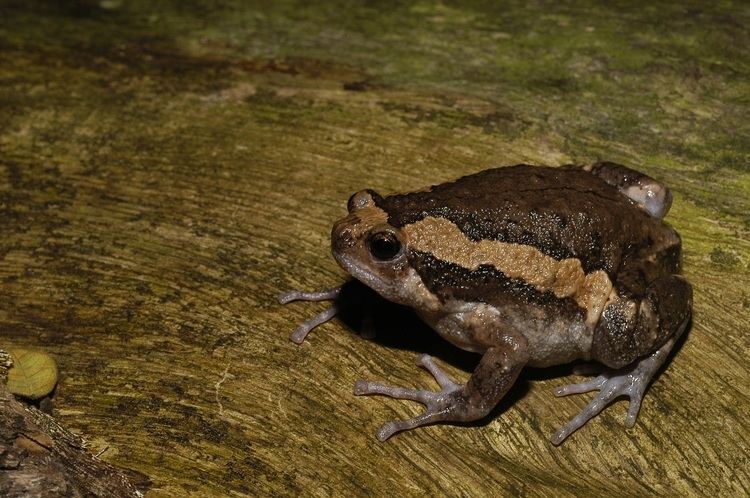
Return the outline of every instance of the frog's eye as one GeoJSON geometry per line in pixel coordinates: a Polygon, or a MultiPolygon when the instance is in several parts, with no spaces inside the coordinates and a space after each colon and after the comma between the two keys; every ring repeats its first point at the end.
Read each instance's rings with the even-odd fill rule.
{"type": "Polygon", "coordinates": [[[401,243],[397,237],[392,231],[387,230],[374,233],[369,237],[368,244],[369,250],[373,257],[384,262],[393,259],[400,254],[402,246],[401,243]]]}

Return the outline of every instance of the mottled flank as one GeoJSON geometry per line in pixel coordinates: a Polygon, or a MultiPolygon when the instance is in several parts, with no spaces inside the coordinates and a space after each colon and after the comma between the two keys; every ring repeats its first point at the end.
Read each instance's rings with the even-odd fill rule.
{"type": "Polygon", "coordinates": [[[747,457],[750,444],[750,371],[750,119],[750,13],[745,2],[445,1],[394,2],[288,1],[4,0],[0,12],[0,349],[40,349],[53,356],[60,370],[53,411],[60,424],[86,437],[100,459],[149,477],[152,496],[410,496],[414,495],[515,496],[746,496],[750,491],[747,457]],[[671,363],[651,386],[635,429],[623,427],[624,404],[616,404],[556,449],[545,438],[585,405],[585,398],[554,398],[554,389],[573,380],[566,369],[524,372],[496,411],[475,427],[433,426],[380,443],[371,436],[378,421],[414,414],[412,406],[353,398],[356,378],[386,378],[416,387],[435,388],[431,377],[413,364],[417,353],[430,353],[454,380],[463,383],[478,360],[443,342],[410,315],[375,301],[372,320],[352,313],[319,328],[299,348],[286,339],[294,326],[327,306],[277,305],[276,295],[291,288],[319,289],[337,286],[346,278],[330,255],[331,224],[346,214],[346,200],[355,191],[408,192],[497,166],[515,164],[588,164],[608,160],[637,169],[670,187],[675,200],[665,220],[682,235],[683,273],[696,290],[693,322],[671,363]],[[376,341],[365,341],[351,330],[376,330],[376,341]]]}
{"type": "Polygon", "coordinates": [[[532,285],[520,279],[509,277],[491,265],[481,265],[473,270],[437,258],[432,254],[415,251],[409,255],[410,265],[415,268],[428,289],[443,301],[456,300],[470,302],[486,302],[493,305],[504,307],[520,304],[536,306],[549,309],[550,314],[558,314],[568,317],[582,315],[583,311],[572,298],[559,299],[550,291],[539,291],[532,285]]]}

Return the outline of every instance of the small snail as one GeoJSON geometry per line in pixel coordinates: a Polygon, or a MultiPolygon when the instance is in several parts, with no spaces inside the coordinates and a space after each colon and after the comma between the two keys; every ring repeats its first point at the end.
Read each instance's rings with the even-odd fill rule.
{"type": "Polygon", "coordinates": [[[13,394],[33,400],[37,400],[43,398],[52,392],[58,380],[58,371],[57,366],[53,358],[44,352],[23,349],[8,350],[13,363],[7,373],[7,390],[13,394]]]}

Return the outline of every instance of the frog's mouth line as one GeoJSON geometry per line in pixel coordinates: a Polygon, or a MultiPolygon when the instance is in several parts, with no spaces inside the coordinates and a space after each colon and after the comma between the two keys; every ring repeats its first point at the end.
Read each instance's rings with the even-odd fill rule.
{"type": "Polygon", "coordinates": [[[355,278],[385,297],[390,297],[389,287],[385,281],[373,273],[356,264],[352,259],[344,255],[338,254],[332,254],[341,267],[355,278]]]}

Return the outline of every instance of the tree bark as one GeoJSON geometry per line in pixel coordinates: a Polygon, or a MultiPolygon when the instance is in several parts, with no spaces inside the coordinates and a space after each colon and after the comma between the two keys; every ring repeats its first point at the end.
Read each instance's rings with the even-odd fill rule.
{"type": "Polygon", "coordinates": [[[0,382],[0,496],[11,498],[18,497],[77,497],[90,496],[135,497],[144,495],[123,474],[110,464],[101,460],[89,452],[83,439],[62,427],[53,418],[33,407],[22,405],[0,382]]]}
{"type": "MultiPolygon", "coordinates": [[[[687,8],[683,2],[405,2],[169,2],[80,0],[72,2],[0,2],[0,325],[0,348],[39,348],[55,357],[60,373],[53,415],[60,424],[90,440],[91,451],[129,475],[146,475],[153,483],[148,496],[492,496],[747,495],[750,491],[750,395],[747,391],[750,335],[750,131],[748,10],[738,2],[707,2],[687,8]],[[668,184],[675,196],[667,221],[682,235],[685,275],[696,290],[692,328],[647,393],[635,428],[624,427],[625,403],[616,403],[556,448],[547,439],[586,404],[590,395],[554,398],[553,389],[573,381],[570,369],[525,370],[499,407],[480,424],[427,426],[379,444],[374,433],[385,420],[413,416],[420,407],[405,402],[352,396],[357,378],[410,387],[437,387],[414,362],[427,352],[456,380],[463,383],[479,358],[446,344],[409,313],[375,300],[374,341],[358,337],[362,319],[353,312],[318,328],[299,347],[287,339],[293,328],[325,308],[324,303],[277,304],[278,294],[291,288],[314,290],[335,287],[347,279],[330,256],[330,231],[351,193],[368,187],[385,193],[414,190],[498,165],[589,163],[601,159],[628,165],[668,184]]],[[[38,415],[4,396],[2,432],[9,449],[3,474],[18,480],[49,474],[48,489],[108,494],[83,479],[118,475],[77,446],[77,437],[49,434],[38,415]],[[84,460],[102,471],[84,473],[84,460]]]]}

